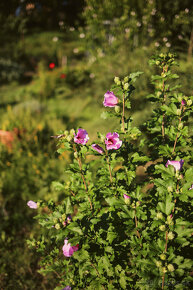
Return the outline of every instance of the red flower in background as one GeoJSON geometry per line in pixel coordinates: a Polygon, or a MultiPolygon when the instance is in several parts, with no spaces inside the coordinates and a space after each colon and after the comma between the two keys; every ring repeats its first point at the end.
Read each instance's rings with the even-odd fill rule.
{"type": "Polygon", "coordinates": [[[50,69],[54,69],[55,65],[55,63],[50,63],[49,66],[50,69]]]}
{"type": "Polygon", "coordinates": [[[60,77],[61,79],[65,79],[66,78],[66,74],[62,73],[61,73],[60,77]]]}

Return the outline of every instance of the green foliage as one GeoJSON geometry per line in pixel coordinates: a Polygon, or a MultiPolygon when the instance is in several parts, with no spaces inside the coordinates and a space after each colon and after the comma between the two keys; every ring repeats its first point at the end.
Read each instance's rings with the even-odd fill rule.
{"type": "Polygon", "coordinates": [[[158,65],[161,69],[160,75],[152,76],[152,82],[156,90],[149,99],[156,104],[151,119],[144,124],[143,128],[147,133],[148,138],[142,137],[139,128],[133,126],[130,111],[131,96],[135,89],[134,85],[136,77],[140,76],[140,72],[130,74],[122,79],[115,77],[114,84],[111,89],[118,99],[119,110],[109,107],[107,116],[120,119],[120,129],[116,130],[122,140],[121,147],[108,150],[108,137],[98,132],[98,140],[94,142],[101,145],[103,149],[102,153],[97,151],[96,155],[100,158],[100,162],[95,158],[90,162],[87,157],[94,153],[89,145],[77,142],[74,138],[74,130],[62,132],[57,137],[59,146],[58,153],[63,154],[65,150],[71,151],[74,157],[72,163],[67,167],[68,181],[64,184],[57,182],[53,184],[59,191],[64,191],[66,197],[59,203],[54,203],[50,201],[38,203],[38,214],[36,218],[44,229],[40,240],[27,242],[41,254],[41,273],[48,276],[50,272],[57,273],[56,285],[60,284],[60,290],[68,285],[75,289],[146,289],[151,285],[156,289],[166,289],[174,280],[178,287],[191,284],[193,280],[190,274],[193,264],[191,258],[192,224],[192,170],[191,166],[192,158],[191,148],[192,140],[188,127],[188,123],[192,108],[192,97],[188,97],[176,92],[170,84],[178,76],[170,70],[175,63],[173,54],[161,54],[151,59],[151,64],[158,65]],[[78,244],[78,248],[68,256],[62,247],[65,239],[74,247],[78,244]],[[141,165],[146,169],[146,175],[140,179],[136,177],[136,171],[141,165]],[[181,126],[184,122],[187,126],[181,126]]]}

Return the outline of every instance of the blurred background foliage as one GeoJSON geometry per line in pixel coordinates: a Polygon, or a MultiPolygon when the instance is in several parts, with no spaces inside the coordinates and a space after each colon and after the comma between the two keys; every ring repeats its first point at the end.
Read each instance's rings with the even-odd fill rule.
{"type": "Polygon", "coordinates": [[[29,251],[25,239],[40,235],[39,228],[33,221],[33,211],[26,206],[27,200],[52,199],[58,202],[62,197],[62,193],[57,191],[51,183],[55,180],[65,181],[63,170],[66,163],[70,161],[71,156],[66,153],[59,157],[56,152],[56,141],[49,136],[55,135],[62,130],[81,127],[87,130],[91,141],[96,137],[96,132],[100,131],[105,134],[115,128],[115,122],[101,118],[103,110],[102,102],[104,94],[109,88],[115,76],[123,77],[131,72],[144,71],[137,84],[132,101],[132,115],[135,125],[140,125],[151,115],[151,104],[147,104],[143,97],[152,92],[151,75],[155,73],[154,69],[148,65],[148,59],[152,54],[171,51],[177,54],[179,66],[174,69],[180,78],[177,82],[184,86],[178,90],[187,95],[193,95],[193,63],[192,59],[193,39],[193,19],[192,0],[177,1],[165,0],[98,0],[40,0],[34,1],[20,0],[0,1],[0,37],[1,41],[0,54],[0,186],[0,289],[53,289],[55,285],[53,276],[45,278],[38,273],[39,268],[38,264],[39,258],[29,251]]]}

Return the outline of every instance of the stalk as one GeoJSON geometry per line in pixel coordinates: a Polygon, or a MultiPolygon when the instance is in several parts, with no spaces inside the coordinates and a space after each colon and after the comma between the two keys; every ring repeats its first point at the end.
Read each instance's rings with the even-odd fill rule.
{"type": "MultiPolygon", "coordinates": [[[[165,113],[163,113],[162,122],[162,136],[164,140],[165,137],[165,113]]],[[[162,91],[164,95],[163,101],[162,104],[163,106],[166,102],[166,98],[165,89],[165,83],[163,79],[162,87],[162,91]]],[[[167,66],[165,70],[165,67],[163,67],[163,74],[166,73],[167,73],[168,69],[168,68],[167,66]]]]}
{"type": "MultiPolygon", "coordinates": [[[[91,211],[93,208],[92,203],[90,198],[88,194],[88,189],[84,176],[82,168],[82,163],[80,157],[79,159],[79,155],[77,158],[79,166],[79,167],[81,174],[81,175],[85,189],[86,193],[87,193],[87,195],[90,205],[91,211]]],[[[73,145],[74,152],[77,153],[77,150],[75,145],[73,145]]]]}
{"type": "Polygon", "coordinates": [[[106,158],[109,171],[110,179],[111,184],[112,182],[112,174],[110,165],[109,158],[107,150],[106,151],[106,158]]]}
{"type": "Polygon", "coordinates": [[[123,104],[122,117],[122,129],[125,134],[125,125],[124,121],[125,113],[125,96],[123,93],[123,104]]]}
{"type": "MultiPolygon", "coordinates": [[[[179,134],[179,128],[175,139],[175,140],[173,148],[172,155],[174,154],[177,142],[179,134]]],[[[178,126],[178,128],[181,122],[182,118],[183,117],[180,117],[178,126]]],[[[180,109],[181,111],[182,109],[182,103],[180,109]]],[[[186,108],[183,108],[183,113],[185,109],[186,108]]]]}
{"type": "MultiPolygon", "coordinates": [[[[135,218],[134,216],[135,220],[135,222],[136,230],[138,226],[138,223],[136,215],[136,208],[135,211],[135,218]]],[[[139,231],[137,230],[137,235],[140,240],[141,237],[139,231]]]]}
{"type": "MultiPolygon", "coordinates": [[[[166,231],[166,239],[165,248],[164,252],[166,253],[167,251],[168,237],[168,231],[166,231]]],[[[162,289],[164,289],[165,273],[163,273],[162,280],[162,289]]]]}

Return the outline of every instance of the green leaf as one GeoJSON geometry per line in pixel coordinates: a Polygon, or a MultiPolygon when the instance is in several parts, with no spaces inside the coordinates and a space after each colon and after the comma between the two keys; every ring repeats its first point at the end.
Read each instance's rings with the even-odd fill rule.
{"type": "Polygon", "coordinates": [[[64,188],[64,185],[59,182],[55,181],[54,182],[53,180],[52,185],[56,191],[60,191],[64,190],[65,186],[64,188]]]}
{"type": "Polygon", "coordinates": [[[122,271],[120,277],[119,281],[120,285],[122,288],[122,289],[126,289],[127,287],[127,283],[125,278],[125,274],[124,271],[122,271]]]}
{"type": "Polygon", "coordinates": [[[73,222],[71,222],[68,226],[68,230],[72,231],[73,232],[80,234],[78,235],[83,235],[83,233],[81,229],[78,225],[77,223],[73,222]]]}
{"type": "Polygon", "coordinates": [[[138,77],[142,74],[144,73],[139,71],[138,72],[132,73],[130,73],[129,78],[133,81],[131,82],[135,82],[137,78],[138,77]]]}
{"type": "Polygon", "coordinates": [[[174,203],[172,201],[172,197],[170,197],[169,194],[166,198],[165,210],[165,214],[168,215],[169,215],[174,207],[174,203]]]}
{"type": "Polygon", "coordinates": [[[73,206],[72,208],[70,197],[67,197],[66,202],[66,214],[71,214],[73,211],[73,206]]]}

